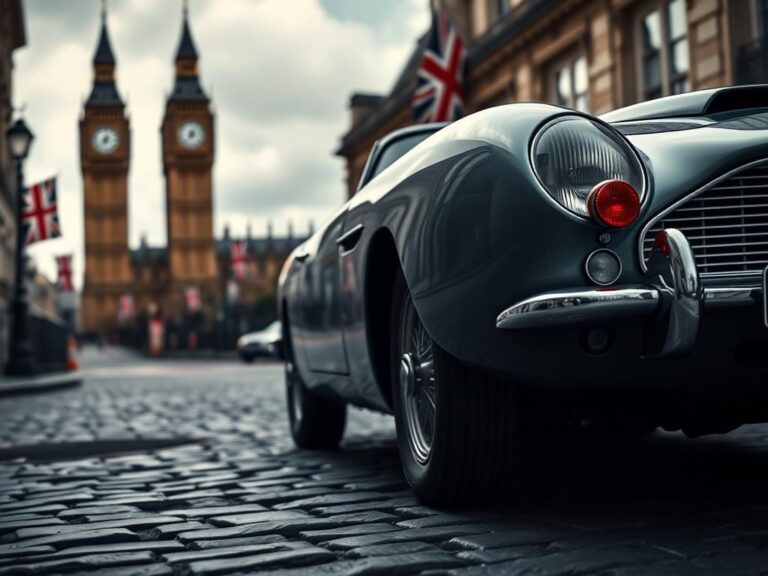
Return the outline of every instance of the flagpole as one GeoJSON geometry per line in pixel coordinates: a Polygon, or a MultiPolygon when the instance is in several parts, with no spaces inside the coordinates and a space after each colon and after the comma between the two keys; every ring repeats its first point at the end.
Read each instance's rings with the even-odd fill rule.
{"type": "Polygon", "coordinates": [[[19,157],[14,158],[17,178],[16,227],[17,234],[16,255],[15,290],[13,307],[12,330],[8,363],[6,369],[7,375],[24,376],[30,376],[36,373],[29,336],[28,315],[28,294],[25,276],[26,266],[25,241],[23,219],[23,193],[24,187],[23,158],[19,157]]]}

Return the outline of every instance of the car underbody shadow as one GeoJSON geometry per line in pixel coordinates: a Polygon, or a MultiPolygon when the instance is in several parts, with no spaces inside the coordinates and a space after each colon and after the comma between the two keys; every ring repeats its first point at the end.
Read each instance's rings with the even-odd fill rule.
{"type": "MultiPolygon", "coordinates": [[[[472,511],[484,510],[495,516],[501,506],[507,515],[520,515],[561,522],[566,518],[578,526],[628,526],[651,517],[691,521],[726,522],[728,515],[768,506],[768,428],[759,425],[748,425],[726,435],[714,435],[692,440],[682,434],[659,431],[650,434],[613,436],[572,433],[522,436],[517,454],[510,455],[516,461],[514,482],[472,511]]],[[[383,475],[402,478],[395,439],[389,436],[381,439],[351,437],[331,460],[343,460],[345,469],[354,474],[356,460],[366,470],[375,465],[383,475]]],[[[756,526],[768,531],[768,513],[759,516],[756,526]]]]}

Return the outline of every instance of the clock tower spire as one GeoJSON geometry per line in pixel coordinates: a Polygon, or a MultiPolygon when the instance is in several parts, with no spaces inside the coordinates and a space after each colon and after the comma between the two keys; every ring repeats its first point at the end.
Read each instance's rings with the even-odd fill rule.
{"type": "MultiPolygon", "coordinates": [[[[166,312],[177,317],[185,313],[184,292],[191,288],[199,290],[202,302],[218,302],[218,274],[214,248],[213,218],[212,170],[214,159],[214,120],[209,99],[201,87],[198,68],[199,56],[192,36],[187,5],[185,1],[183,7],[181,35],[175,59],[175,75],[173,89],[167,100],[165,113],[161,127],[164,171],[166,182],[166,199],[169,273],[172,285],[166,306],[166,312]]],[[[204,310],[208,318],[212,317],[213,310],[204,310]]]]}
{"type": "Polygon", "coordinates": [[[116,323],[120,295],[131,283],[128,231],[127,179],[130,159],[130,130],[124,103],[119,94],[115,80],[116,63],[108,30],[106,7],[105,2],[102,7],[102,18],[99,36],[93,59],[93,86],[84,106],[79,124],[81,165],[84,191],[85,257],[85,276],[82,309],[82,326],[84,331],[92,333],[105,330],[116,323]]]}
{"type": "Polygon", "coordinates": [[[119,107],[123,105],[115,84],[115,74],[116,62],[113,52],[107,26],[106,2],[103,2],[102,9],[100,34],[93,60],[94,81],[92,89],[86,105],[115,106],[119,107]]]}

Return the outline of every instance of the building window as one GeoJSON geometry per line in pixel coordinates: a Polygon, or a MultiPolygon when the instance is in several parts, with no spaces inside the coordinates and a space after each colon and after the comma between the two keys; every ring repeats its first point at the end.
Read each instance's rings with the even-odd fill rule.
{"type": "Polygon", "coordinates": [[[490,11],[491,17],[495,16],[497,19],[502,17],[509,12],[511,8],[511,4],[510,0],[490,0],[489,4],[491,7],[490,11]]]}
{"type": "Polygon", "coordinates": [[[768,34],[768,0],[754,0],[751,4],[751,10],[752,20],[754,23],[754,38],[756,39],[765,38],[768,34]]]}
{"type": "Polygon", "coordinates": [[[687,33],[687,22],[685,0],[672,0],[667,6],[669,37],[669,58],[670,74],[669,81],[671,94],[678,94],[689,91],[688,73],[689,69],[689,53],[687,33]]]}
{"type": "Polygon", "coordinates": [[[561,63],[555,67],[552,79],[553,93],[553,100],[557,105],[582,111],[587,112],[589,108],[588,93],[588,74],[586,57],[581,55],[561,63]]]}
{"type": "Polygon", "coordinates": [[[672,0],[662,3],[641,18],[641,62],[642,98],[646,100],[689,91],[689,54],[685,0],[672,0]]]}

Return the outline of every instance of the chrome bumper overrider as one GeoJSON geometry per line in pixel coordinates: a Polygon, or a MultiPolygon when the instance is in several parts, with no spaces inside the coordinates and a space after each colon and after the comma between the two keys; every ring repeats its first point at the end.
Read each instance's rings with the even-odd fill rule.
{"type": "Polygon", "coordinates": [[[683,354],[692,350],[698,331],[701,306],[712,307],[748,305],[761,301],[762,289],[752,287],[724,287],[702,288],[690,245],[684,235],[676,229],[666,229],[667,255],[656,249],[650,259],[645,285],[610,288],[581,289],[544,293],[522,301],[501,312],[496,319],[496,328],[512,330],[549,327],[631,317],[650,317],[648,343],[644,357],[665,357],[683,354]]]}

